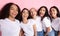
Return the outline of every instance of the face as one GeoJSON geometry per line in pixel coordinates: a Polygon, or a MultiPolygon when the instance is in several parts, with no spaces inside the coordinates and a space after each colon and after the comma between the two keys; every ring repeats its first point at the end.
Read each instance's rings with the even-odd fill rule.
{"type": "Polygon", "coordinates": [[[41,8],[41,11],[40,9],[39,13],[42,18],[45,14],[46,10],[45,8],[41,8]]]}
{"type": "Polygon", "coordinates": [[[27,10],[23,10],[22,14],[22,18],[28,18],[29,14],[27,10]]]}
{"type": "Polygon", "coordinates": [[[31,15],[33,18],[37,15],[37,11],[35,9],[31,9],[30,11],[31,15]]]}
{"type": "Polygon", "coordinates": [[[12,5],[10,8],[10,9],[9,13],[10,12],[9,16],[15,18],[16,17],[18,13],[18,9],[16,5],[12,5]]]}
{"type": "Polygon", "coordinates": [[[51,15],[52,17],[56,17],[57,15],[57,10],[54,8],[52,8],[51,11],[51,15]]]}

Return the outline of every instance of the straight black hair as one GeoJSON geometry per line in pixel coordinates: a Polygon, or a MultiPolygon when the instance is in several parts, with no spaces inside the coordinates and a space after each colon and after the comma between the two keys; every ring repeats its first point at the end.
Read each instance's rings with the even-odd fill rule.
{"type": "Polygon", "coordinates": [[[42,8],[45,8],[46,9],[45,13],[43,17],[41,17],[41,22],[44,18],[45,17],[50,17],[48,13],[48,10],[46,6],[41,6],[38,10],[37,14],[39,15],[37,16],[41,16],[39,14],[41,13],[39,13],[42,8]]]}
{"type": "Polygon", "coordinates": [[[50,12],[50,16],[51,20],[51,22],[53,17],[51,15],[51,9],[54,8],[56,9],[57,13],[57,15],[55,16],[60,17],[59,9],[55,6],[52,6],[49,11],[50,12]]]}
{"type": "Polygon", "coordinates": [[[22,21],[23,17],[22,19],[22,14],[24,10],[27,10],[29,15],[28,18],[27,19],[31,18],[29,16],[30,16],[30,12],[27,8],[23,8],[21,12],[21,16],[20,14],[21,20],[19,21],[22,21]]]}

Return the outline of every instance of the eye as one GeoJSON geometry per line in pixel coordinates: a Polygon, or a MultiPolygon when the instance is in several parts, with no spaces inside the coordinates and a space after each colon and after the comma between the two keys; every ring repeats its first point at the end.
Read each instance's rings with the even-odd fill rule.
{"type": "Polygon", "coordinates": [[[13,10],[14,10],[12,6],[10,9],[13,10]]]}

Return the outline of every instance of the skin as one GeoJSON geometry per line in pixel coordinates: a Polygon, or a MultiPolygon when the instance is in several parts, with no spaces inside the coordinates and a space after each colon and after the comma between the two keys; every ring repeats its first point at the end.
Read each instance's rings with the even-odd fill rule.
{"type": "Polygon", "coordinates": [[[54,8],[52,8],[51,11],[51,15],[53,18],[57,18],[57,10],[54,8]]]}
{"type": "Polygon", "coordinates": [[[39,12],[41,17],[43,17],[45,13],[46,9],[45,11],[45,8],[41,8],[41,10],[39,12]]]}
{"type": "Polygon", "coordinates": [[[10,8],[10,12],[9,10],[10,13],[8,18],[13,21],[15,21],[15,17],[16,17],[18,13],[18,9],[16,5],[12,5],[10,8]]]}
{"type": "Polygon", "coordinates": [[[58,36],[60,36],[60,32],[59,30],[58,36]]]}
{"type": "Polygon", "coordinates": [[[31,15],[33,19],[36,19],[37,13],[36,9],[35,8],[31,8],[30,11],[31,15]]]}

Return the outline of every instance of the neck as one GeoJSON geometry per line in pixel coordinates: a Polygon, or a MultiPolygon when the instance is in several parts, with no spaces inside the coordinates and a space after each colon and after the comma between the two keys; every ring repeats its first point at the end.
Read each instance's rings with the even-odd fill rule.
{"type": "Polygon", "coordinates": [[[36,16],[34,16],[33,19],[36,19],[36,16]]]}
{"type": "Polygon", "coordinates": [[[24,21],[22,22],[26,24],[28,20],[26,19],[28,18],[25,18],[21,21],[24,21]]]}
{"type": "Polygon", "coordinates": [[[9,16],[8,19],[12,20],[10,21],[15,21],[15,18],[9,16]]]}

